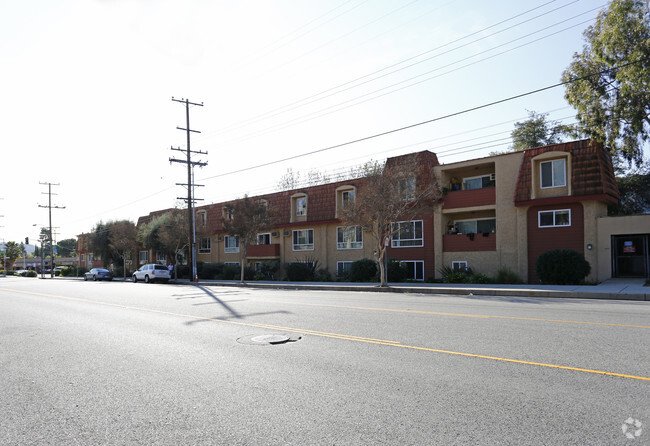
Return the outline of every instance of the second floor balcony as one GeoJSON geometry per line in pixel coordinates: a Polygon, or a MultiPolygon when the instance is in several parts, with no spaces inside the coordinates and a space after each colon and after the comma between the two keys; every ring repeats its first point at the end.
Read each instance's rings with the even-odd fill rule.
{"type": "Polygon", "coordinates": [[[246,254],[247,258],[268,258],[268,259],[280,257],[280,244],[261,244],[259,245],[248,246],[246,254]]]}
{"type": "Polygon", "coordinates": [[[464,252],[487,251],[496,251],[496,232],[490,232],[488,233],[451,234],[443,234],[443,252],[464,252]]]}
{"type": "Polygon", "coordinates": [[[492,205],[496,205],[496,189],[493,185],[492,187],[487,187],[468,190],[452,190],[446,193],[443,198],[443,209],[453,209],[470,207],[492,205]]]}

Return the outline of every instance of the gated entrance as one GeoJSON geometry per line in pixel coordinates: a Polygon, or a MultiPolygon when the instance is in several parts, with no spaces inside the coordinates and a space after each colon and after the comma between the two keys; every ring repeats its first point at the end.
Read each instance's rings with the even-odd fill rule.
{"type": "Polygon", "coordinates": [[[650,277],[650,261],[649,244],[650,234],[639,234],[635,235],[612,235],[612,265],[613,269],[612,274],[613,277],[650,277]]]}

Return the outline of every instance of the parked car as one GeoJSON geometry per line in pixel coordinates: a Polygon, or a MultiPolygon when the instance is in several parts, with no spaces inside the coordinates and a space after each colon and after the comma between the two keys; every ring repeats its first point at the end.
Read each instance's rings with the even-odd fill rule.
{"type": "Polygon", "coordinates": [[[90,279],[94,281],[101,280],[109,280],[109,281],[113,280],[113,273],[107,269],[101,268],[93,268],[84,274],[84,280],[86,281],[90,279]]]}
{"type": "Polygon", "coordinates": [[[166,266],[158,264],[146,264],[141,267],[136,271],[134,273],[132,277],[134,282],[137,282],[138,280],[142,280],[146,283],[157,281],[167,283],[171,277],[168,269],[166,266]]]}

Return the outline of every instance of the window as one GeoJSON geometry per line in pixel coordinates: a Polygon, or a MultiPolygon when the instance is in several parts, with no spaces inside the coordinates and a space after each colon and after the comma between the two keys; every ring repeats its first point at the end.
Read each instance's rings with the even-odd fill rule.
{"type": "Polygon", "coordinates": [[[465,190],[471,190],[485,188],[493,185],[493,181],[490,175],[485,175],[481,176],[473,177],[463,179],[464,187],[465,190]]]}
{"type": "Polygon", "coordinates": [[[392,247],[402,247],[423,246],[423,221],[398,222],[393,224],[392,247]]]}
{"type": "Polygon", "coordinates": [[[348,226],[346,227],[337,227],[337,249],[361,249],[363,246],[363,232],[361,226],[348,226]]]}
{"type": "Polygon", "coordinates": [[[314,248],[313,229],[305,229],[301,230],[293,230],[293,251],[309,250],[313,250],[314,248]]]}
{"type": "Polygon", "coordinates": [[[269,233],[264,233],[260,234],[257,234],[257,244],[260,245],[270,245],[271,243],[271,234],[269,233]]]}
{"type": "Polygon", "coordinates": [[[233,208],[228,207],[224,207],[223,210],[223,218],[227,219],[228,220],[233,220],[234,216],[234,213],[233,208]]]}
{"type": "Polygon", "coordinates": [[[343,277],[347,276],[350,272],[352,263],[354,262],[350,261],[340,261],[338,262],[337,263],[337,277],[343,277]]]}
{"type": "Polygon", "coordinates": [[[408,274],[407,278],[414,280],[424,280],[424,261],[401,261],[399,262],[407,267],[408,274]]]}
{"type": "Polygon", "coordinates": [[[207,238],[201,238],[199,242],[199,246],[198,253],[201,254],[207,254],[211,253],[211,240],[208,236],[207,238]]]}
{"type": "Polygon", "coordinates": [[[451,267],[453,272],[466,272],[468,269],[468,265],[467,261],[452,261],[452,265],[451,267]]]}
{"type": "Polygon", "coordinates": [[[199,224],[202,226],[206,226],[207,224],[207,213],[204,211],[198,213],[199,224]]]}
{"type": "Polygon", "coordinates": [[[139,260],[140,264],[146,264],[148,261],[148,251],[140,251],[139,254],[139,260]]]}
{"type": "Polygon", "coordinates": [[[407,178],[403,179],[400,179],[398,184],[400,197],[404,200],[413,200],[415,197],[415,178],[407,178]]]}
{"type": "Polygon", "coordinates": [[[162,251],[157,251],[156,254],[156,262],[159,263],[165,263],[166,261],[166,254],[162,251]]]}
{"type": "Polygon", "coordinates": [[[571,226],[571,214],[569,209],[564,209],[562,210],[539,211],[538,216],[538,225],[540,228],[545,227],[571,226]]]}
{"type": "Polygon", "coordinates": [[[235,253],[239,252],[239,242],[237,237],[233,236],[225,236],[224,239],[224,252],[227,253],[235,253]]]}
{"type": "Polygon", "coordinates": [[[85,255],[83,254],[81,254],[80,259],[81,262],[83,263],[85,260],[85,255]]]}
{"type": "Polygon", "coordinates": [[[307,211],[307,197],[298,197],[300,198],[296,198],[296,216],[302,216],[306,215],[307,211]]]}
{"type": "Polygon", "coordinates": [[[559,159],[540,163],[541,188],[561,187],[566,186],[566,159],[559,159]]]}
{"type": "Polygon", "coordinates": [[[341,196],[342,198],[342,208],[344,209],[349,205],[354,203],[355,197],[354,193],[355,194],[354,190],[345,190],[347,191],[343,191],[341,196]]]}
{"type": "Polygon", "coordinates": [[[458,229],[458,233],[464,234],[477,233],[483,233],[496,232],[496,219],[492,218],[485,219],[465,220],[456,221],[455,223],[458,229]]]}

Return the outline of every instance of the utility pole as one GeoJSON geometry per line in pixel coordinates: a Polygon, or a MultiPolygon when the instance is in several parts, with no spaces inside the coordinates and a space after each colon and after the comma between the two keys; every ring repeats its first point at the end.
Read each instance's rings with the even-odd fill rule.
{"type": "MultiPolygon", "coordinates": [[[[208,162],[192,161],[191,156],[192,153],[199,154],[207,154],[207,152],[195,151],[191,151],[191,132],[200,133],[200,131],[190,129],[189,109],[190,105],[199,106],[203,106],[203,103],[195,103],[191,102],[187,99],[176,99],[172,96],[172,101],[184,104],[186,109],[186,128],[177,127],[177,129],[185,131],[187,140],[186,157],[185,161],[173,158],[169,159],[170,163],[174,162],[187,164],[187,184],[181,183],[177,183],[177,185],[182,185],[187,187],[187,198],[178,198],[187,201],[188,211],[189,238],[188,261],[191,265],[191,273],[190,280],[197,279],[196,248],[196,242],[194,214],[194,202],[198,200],[194,196],[194,187],[199,185],[193,184],[193,166],[204,167],[208,162]]],[[[172,150],[184,152],[181,148],[177,148],[171,147],[172,150]]]]}
{"type": "MultiPolygon", "coordinates": [[[[39,182],[39,184],[44,185],[48,185],[48,205],[38,205],[39,207],[44,208],[48,208],[49,212],[49,231],[50,237],[49,237],[51,256],[51,269],[50,267],[51,278],[54,278],[54,254],[53,243],[52,220],[52,209],[65,209],[65,207],[56,206],[52,206],[52,198],[51,200],[52,193],[51,189],[54,184],[56,186],[60,185],[59,183],[39,182]]],[[[44,268],[44,265],[41,266],[44,268]]],[[[45,194],[45,192],[42,193],[45,194]]]]}

